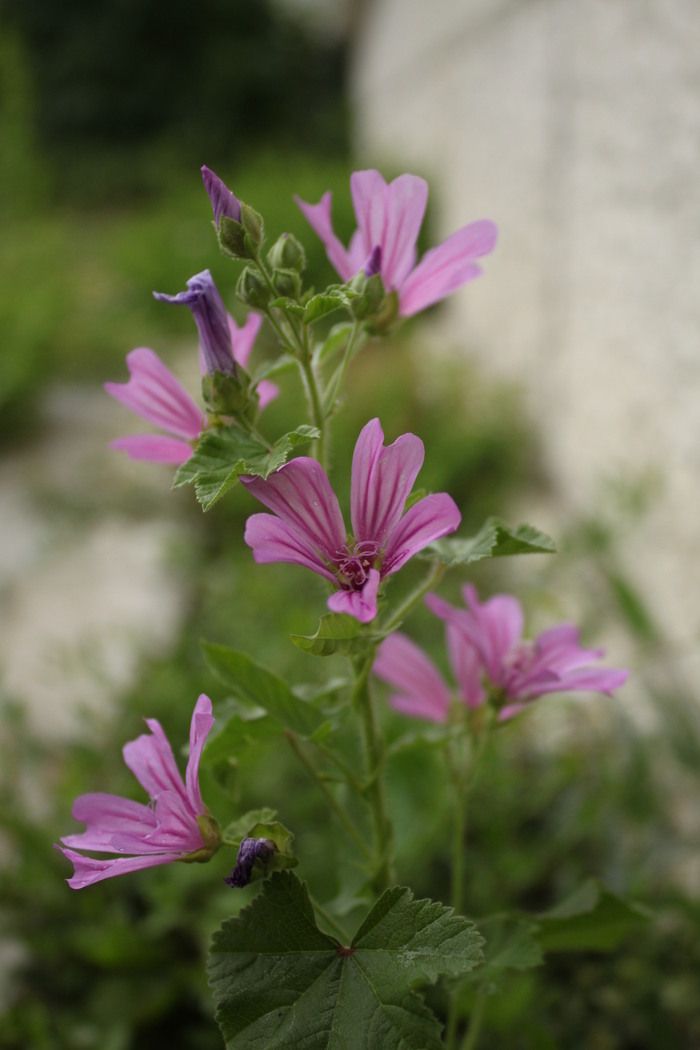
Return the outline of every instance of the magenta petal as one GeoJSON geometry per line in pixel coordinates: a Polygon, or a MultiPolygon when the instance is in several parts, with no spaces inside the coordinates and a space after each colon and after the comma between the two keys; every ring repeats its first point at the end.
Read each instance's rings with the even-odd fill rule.
{"type": "Polygon", "coordinates": [[[383,565],[383,574],[391,574],[397,571],[414,555],[435,540],[456,530],[461,522],[461,514],[453,499],[446,492],[427,496],[411,507],[387,537],[385,559],[383,565]]]}
{"type": "Polygon", "coordinates": [[[131,379],[125,384],[107,383],[103,386],[108,393],[138,415],[157,426],[161,427],[177,437],[188,440],[198,437],[205,423],[203,414],[184,388],[156,354],[150,348],[137,348],[129,353],[126,359],[131,379]]]}
{"type": "Polygon", "coordinates": [[[482,683],[482,676],[483,670],[478,650],[467,639],[462,631],[452,623],[448,622],[446,628],[447,645],[452,668],[459,687],[462,698],[468,707],[473,708],[480,706],[484,703],[486,696],[482,683]]]}
{"type": "Polygon", "coordinates": [[[256,339],[263,321],[262,314],[250,311],[243,325],[239,326],[232,316],[228,316],[229,328],[231,335],[233,358],[241,367],[246,368],[256,339]]]}
{"type": "Polygon", "coordinates": [[[401,714],[438,724],[445,724],[449,718],[447,710],[441,712],[427,699],[399,694],[392,694],[389,698],[390,705],[401,714]]]}
{"type": "Polygon", "coordinates": [[[251,494],[313,545],[317,551],[332,559],[345,542],[345,528],[337,499],[325,472],[318,462],[307,457],[298,457],[275,472],[266,480],[256,477],[242,477],[241,481],[251,494]]]}
{"type": "Polygon", "coordinates": [[[191,720],[190,733],[190,747],[185,780],[187,794],[193,811],[198,814],[204,813],[206,808],[203,802],[198,781],[199,765],[204,745],[214,723],[211,699],[202,693],[196,703],[191,720]]]}
{"type": "Polygon", "coordinates": [[[384,435],[378,419],[373,419],[364,426],[356,443],[352,466],[351,501],[351,517],[355,538],[360,541],[371,540],[383,545],[387,535],[399,522],[406,501],[423,463],[424,449],[422,441],[414,434],[403,434],[387,448],[383,447],[384,435]]]}
{"type": "Polygon", "coordinates": [[[181,798],[183,805],[187,806],[188,802],[184,785],[173,755],[172,749],[159,722],[154,719],[146,719],[146,724],[151,732],[140,736],[124,745],[123,750],[124,761],[152,800],[164,792],[173,792],[181,798]]]}
{"type": "Polygon", "coordinates": [[[318,204],[314,205],[307,203],[297,196],[293,197],[296,203],[317,235],[324,245],[329,260],[343,280],[348,280],[357,272],[357,268],[353,268],[346,251],[342,244],[335,234],[333,229],[331,216],[332,196],[329,190],[322,197],[318,204]]]}
{"type": "Polygon", "coordinates": [[[459,624],[465,626],[469,636],[480,651],[488,676],[494,684],[503,685],[508,673],[507,658],[520,642],[523,628],[523,612],[519,602],[515,597],[508,595],[496,595],[481,604],[476,589],[471,585],[467,585],[463,591],[471,618],[460,619],[459,624]]]}
{"type": "Polygon", "coordinates": [[[377,613],[377,597],[380,580],[380,573],[372,568],[361,591],[339,590],[328,599],[327,605],[334,612],[350,615],[362,623],[367,623],[374,619],[377,613]]]}
{"type": "Polygon", "coordinates": [[[105,879],[122,875],[135,871],[168,863],[181,859],[181,852],[172,852],[131,857],[99,858],[87,857],[68,848],[59,847],[58,847],[74,867],[74,875],[66,881],[73,890],[81,889],[105,879]]]}
{"type": "MultiPolygon", "coordinates": [[[[609,695],[626,682],[629,676],[629,672],[621,669],[588,667],[561,675],[558,679],[543,683],[529,691],[529,697],[535,695],[539,696],[551,693],[578,691],[597,692],[609,695]]],[[[512,699],[527,699],[520,687],[512,699]]]]}
{"type": "Polygon", "coordinates": [[[418,265],[406,279],[400,290],[400,315],[410,316],[446,297],[462,285],[480,274],[481,269],[473,260],[492,251],[496,242],[498,228],[489,220],[481,220],[463,228],[453,234],[440,245],[426,253],[418,265]]]}
{"type": "Polygon", "coordinates": [[[387,186],[381,174],[375,168],[353,172],[350,179],[351,192],[359,233],[358,243],[361,244],[363,261],[367,259],[374,248],[383,245],[386,222],[387,198],[387,186]]]}
{"type": "Polygon", "coordinates": [[[262,564],[279,562],[297,564],[310,569],[334,583],[337,579],[326,567],[313,544],[295,528],[274,515],[261,513],[253,515],[247,519],[244,537],[245,542],[252,548],[255,561],[262,564]]]}
{"type": "Polygon", "coordinates": [[[157,825],[152,809],[147,806],[121,797],[103,793],[93,793],[80,796],[75,800],[72,810],[73,818],[86,824],[86,831],[63,837],[61,841],[66,846],[91,850],[121,851],[114,846],[115,837],[129,839],[126,852],[140,852],[142,840],[147,833],[155,831],[157,825]]]}
{"type": "Polygon", "coordinates": [[[193,448],[186,442],[160,435],[133,435],[116,439],[110,442],[110,448],[126,452],[132,459],[166,464],[180,465],[190,459],[193,453],[193,448]]]}
{"type": "Polygon", "coordinates": [[[450,704],[450,693],[440,673],[425,653],[406,636],[396,631],[381,643],[373,667],[373,673],[401,691],[401,697],[392,697],[392,705],[397,706],[394,700],[400,700],[402,706],[398,708],[408,713],[404,700],[414,705],[414,713],[421,709],[420,717],[427,717],[434,721],[442,722],[446,719],[450,704]]]}
{"type": "Polygon", "coordinates": [[[264,410],[266,406],[279,396],[280,390],[276,384],[267,380],[263,380],[258,383],[256,388],[259,400],[259,404],[260,410],[264,410]]]}
{"type": "Polygon", "coordinates": [[[399,289],[415,263],[417,238],[424,217],[428,196],[428,186],[424,179],[410,174],[404,174],[395,179],[388,187],[386,193],[387,204],[386,209],[385,227],[381,243],[381,274],[385,287],[389,290],[399,289]]]}

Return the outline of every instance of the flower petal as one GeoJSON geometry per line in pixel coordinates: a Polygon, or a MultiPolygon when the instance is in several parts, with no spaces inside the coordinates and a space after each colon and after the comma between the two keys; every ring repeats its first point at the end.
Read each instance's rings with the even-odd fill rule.
{"type": "Polygon", "coordinates": [[[422,698],[393,693],[389,698],[390,705],[399,712],[410,717],[419,718],[437,724],[445,724],[448,719],[448,711],[440,712],[428,701],[422,698]]]}
{"type": "Polygon", "coordinates": [[[242,477],[241,481],[252,495],[276,514],[315,547],[317,551],[332,559],[345,542],[345,528],[337,499],[325,472],[318,462],[308,457],[298,457],[282,467],[265,480],[258,477],[242,477]]]}
{"type": "Polygon", "coordinates": [[[237,364],[246,369],[246,367],[256,339],[263,321],[262,314],[250,311],[243,325],[239,326],[229,313],[228,322],[231,335],[233,357],[237,364]]]}
{"type": "Polygon", "coordinates": [[[371,569],[368,574],[368,578],[361,590],[339,590],[328,599],[327,605],[333,612],[349,614],[362,623],[367,623],[374,619],[377,613],[377,597],[380,580],[380,573],[375,569],[371,569]]]}
{"type": "Polygon", "coordinates": [[[270,403],[279,396],[280,390],[276,384],[267,380],[263,380],[256,386],[259,402],[259,407],[261,411],[270,403]]]}
{"type": "Polygon", "coordinates": [[[164,792],[173,792],[180,797],[183,805],[188,807],[188,800],[183,782],[175,761],[171,746],[159,722],[154,719],[145,719],[151,734],[144,734],[123,746],[124,761],[152,800],[156,800],[164,792]]]}
{"type": "Polygon", "coordinates": [[[193,811],[198,814],[206,813],[206,807],[203,802],[198,781],[199,764],[206,739],[214,723],[211,699],[202,693],[196,703],[191,720],[190,733],[190,747],[185,780],[187,794],[193,811]]]}
{"type": "Polygon", "coordinates": [[[395,573],[416,553],[435,540],[458,529],[461,519],[461,514],[453,499],[446,493],[428,495],[410,508],[387,537],[385,558],[382,568],[383,575],[395,573]]]}
{"type": "Polygon", "coordinates": [[[151,349],[143,347],[131,351],[125,360],[131,376],[126,384],[106,382],[103,387],[108,393],[138,415],[150,422],[185,440],[191,440],[199,436],[205,423],[204,415],[178,380],[151,349]]]}
{"type": "Polygon", "coordinates": [[[324,245],[329,260],[343,280],[349,280],[357,271],[357,267],[353,267],[346,250],[335,234],[333,229],[331,216],[332,196],[331,192],[327,191],[316,205],[309,204],[297,196],[293,198],[315,232],[324,245]]]}
{"type": "Polygon", "coordinates": [[[81,889],[105,879],[122,875],[135,871],[176,861],[181,858],[182,854],[178,852],[169,852],[144,856],[105,858],[97,858],[87,857],[70,849],[59,846],[60,850],[74,866],[74,875],[66,881],[73,890],[81,889]]]}
{"type": "Polygon", "coordinates": [[[459,620],[460,625],[466,625],[469,636],[480,651],[488,676],[495,685],[504,685],[508,674],[507,659],[521,640],[524,620],[522,608],[518,600],[514,596],[502,594],[494,596],[480,604],[476,588],[468,584],[463,590],[466,605],[471,616],[471,624],[466,620],[459,620]]]}
{"type": "Polygon", "coordinates": [[[351,194],[359,231],[358,245],[362,247],[363,262],[368,258],[375,247],[383,245],[386,225],[387,201],[387,186],[381,174],[375,168],[353,172],[350,179],[351,194]]]}
{"type": "Polygon", "coordinates": [[[399,522],[404,506],[424,459],[424,447],[421,439],[411,433],[403,435],[385,449],[383,445],[384,435],[378,419],[373,419],[364,426],[357,440],[352,462],[351,515],[355,538],[360,541],[371,540],[383,545],[388,534],[399,522]]]}
{"type": "Polygon", "coordinates": [[[402,316],[410,316],[446,297],[462,285],[480,274],[482,270],[473,260],[492,251],[496,243],[497,227],[488,220],[482,220],[464,227],[450,236],[440,245],[426,253],[418,265],[406,279],[400,289],[400,300],[399,311],[402,316]]]}
{"type": "Polygon", "coordinates": [[[125,452],[133,459],[152,462],[180,465],[188,460],[193,455],[193,448],[187,443],[174,438],[158,435],[134,435],[116,439],[109,443],[111,448],[125,452]]]}
{"type": "Polygon", "coordinates": [[[463,700],[469,708],[476,708],[484,703],[486,696],[482,683],[482,665],[477,648],[469,642],[462,631],[453,624],[448,622],[446,628],[447,645],[451,663],[463,700]]]}
{"type": "Polygon", "coordinates": [[[401,695],[390,700],[395,707],[395,700],[401,700],[400,710],[408,713],[405,701],[416,711],[421,710],[420,717],[427,717],[434,721],[442,722],[446,720],[450,704],[450,692],[442,676],[423,650],[402,633],[396,632],[381,642],[373,667],[373,673],[401,691],[401,695]]]}
{"type": "Polygon", "coordinates": [[[428,185],[424,179],[410,174],[402,174],[387,187],[385,225],[381,244],[381,265],[380,270],[385,288],[389,290],[399,289],[415,263],[417,238],[424,218],[428,196],[428,185]]]}
{"type": "Polygon", "coordinates": [[[334,583],[336,579],[326,567],[313,544],[295,528],[274,515],[261,513],[253,515],[247,519],[244,537],[245,542],[252,548],[255,561],[261,564],[282,562],[303,565],[334,583]]]}

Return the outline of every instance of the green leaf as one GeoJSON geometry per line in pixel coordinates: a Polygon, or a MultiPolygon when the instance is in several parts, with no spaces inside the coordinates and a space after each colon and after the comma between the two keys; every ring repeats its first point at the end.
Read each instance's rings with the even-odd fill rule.
{"type": "Polygon", "coordinates": [[[193,456],[177,470],[174,481],[174,488],[193,483],[197,498],[205,511],[209,510],[238,480],[241,475],[253,475],[265,478],[285,463],[295,448],[320,436],[318,429],[307,425],[301,425],[277,440],[271,449],[237,427],[213,428],[204,433],[193,456]]]}
{"type": "Polygon", "coordinates": [[[414,989],[417,984],[434,982],[439,975],[462,976],[481,962],[481,939],[473,924],[440,904],[427,900],[414,900],[410,890],[396,887],[385,892],[367,917],[349,947],[319,931],[306,887],[289,872],[273,874],[253,903],[236,918],[226,921],[214,937],[209,958],[209,977],[227,1050],[279,1050],[296,1046],[311,1050],[377,1050],[381,1047],[397,1050],[442,1050],[440,1025],[414,989]]]}
{"type": "Polygon", "coordinates": [[[566,900],[551,910],[537,917],[540,926],[539,941],[545,952],[564,951],[600,951],[605,952],[613,950],[643,922],[648,920],[649,912],[639,905],[627,902],[610,892],[594,879],[587,881],[566,900]]]}
{"type": "Polygon", "coordinates": [[[511,528],[497,518],[489,518],[475,536],[467,538],[454,537],[439,540],[429,545],[422,554],[423,557],[436,557],[448,566],[467,565],[488,558],[521,554],[544,553],[553,553],[557,550],[552,539],[544,533],[526,524],[511,528]]]}
{"type": "Polygon", "coordinates": [[[304,318],[304,307],[289,296],[279,296],[271,301],[268,305],[296,317],[300,318],[304,318]]]}
{"type": "Polygon", "coordinates": [[[291,371],[296,368],[297,363],[295,358],[291,354],[285,353],[281,353],[278,357],[263,363],[251,374],[251,383],[256,386],[264,379],[279,375],[291,371]]]}
{"type": "Polygon", "coordinates": [[[222,832],[223,842],[237,847],[244,838],[249,837],[251,828],[260,823],[269,823],[275,820],[277,816],[277,811],[268,807],[264,807],[249,811],[230,823],[222,832]]]}
{"type": "Polygon", "coordinates": [[[335,352],[343,347],[349,339],[354,327],[353,323],[349,322],[343,322],[333,326],[330,332],[324,341],[316,346],[313,353],[313,357],[314,365],[318,365],[335,352]]]}
{"type": "Polygon", "coordinates": [[[498,915],[479,921],[479,928],[485,939],[485,957],[483,970],[479,970],[479,976],[490,979],[500,976],[503,972],[513,970],[522,971],[543,965],[543,952],[537,936],[537,924],[529,919],[505,915],[498,915]]]}
{"type": "Polygon", "coordinates": [[[310,636],[292,635],[291,640],[298,648],[312,655],[327,656],[336,653],[351,654],[359,652],[372,640],[372,636],[354,617],[340,613],[331,613],[322,616],[316,633],[310,636]]]}
{"type": "Polygon", "coordinates": [[[263,708],[274,720],[304,737],[310,737],[324,722],[323,714],[310,704],[298,698],[283,681],[271,672],[259,666],[247,655],[224,646],[205,642],[202,646],[207,663],[219,680],[239,699],[249,704],[263,708]]]}
{"type": "Polygon", "coordinates": [[[349,299],[344,292],[338,290],[331,292],[326,292],[315,295],[307,302],[303,312],[303,320],[305,324],[312,324],[337,309],[347,307],[349,303],[349,299]]]}
{"type": "Polygon", "coordinates": [[[279,727],[266,713],[262,707],[242,709],[234,701],[226,705],[217,706],[214,728],[207,741],[201,760],[203,767],[211,767],[234,758],[238,759],[246,749],[252,746],[256,747],[274,738],[279,739],[279,727]]]}

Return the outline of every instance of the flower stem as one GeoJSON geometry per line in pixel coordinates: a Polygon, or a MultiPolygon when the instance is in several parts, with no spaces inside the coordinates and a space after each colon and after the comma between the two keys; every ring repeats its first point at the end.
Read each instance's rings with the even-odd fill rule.
{"type": "Polygon", "coordinates": [[[312,424],[319,429],[320,435],[314,444],[314,454],[323,467],[327,470],[327,449],[325,439],[325,416],[322,404],[323,400],[317,377],[314,370],[308,347],[306,346],[298,361],[312,424]]]}
{"type": "Polygon", "coordinates": [[[487,998],[485,989],[483,987],[477,992],[472,1012],[469,1019],[469,1025],[462,1044],[461,1050],[475,1050],[478,1041],[484,1014],[487,998]]]}
{"type": "Polygon", "coordinates": [[[373,652],[355,667],[356,677],[353,693],[353,705],[362,715],[367,774],[367,785],[365,793],[372,815],[374,838],[374,868],[372,879],[375,890],[380,893],[389,887],[395,879],[393,867],[394,839],[393,825],[388,817],[383,776],[386,757],[384,739],[377,719],[369,685],[369,674],[375,657],[373,652]]]}
{"type": "Polygon", "coordinates": [[[381,631],[384,638],[399,627],[404,619],[420,601],[429,590],[438,585],[445,571],[445,566],[441,563],[436,561],[432,565],[424,579],[408,596],[395,611],[389,621],[382,626],[381,631]]]}
{"type": "Polygon", "coordinates": [[[348,813],[339,803],[323,778],[305,753],[296,734],[290,730],[285,730],[285,735],[294,753],[324,795],[333,812],[344,829],[369,860],[373,857],[364,839],[355,826],[348,813]]]}

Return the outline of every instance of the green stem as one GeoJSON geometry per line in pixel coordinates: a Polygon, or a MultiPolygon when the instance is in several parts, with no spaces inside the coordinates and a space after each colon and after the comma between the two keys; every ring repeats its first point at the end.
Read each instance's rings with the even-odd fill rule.
{"type": "Polygon", "coordinates": [[[320,432],[320,436],[314,444],[314,454],[323,467],[327,470],[327,451],[325,439],[325,417],[323,407],[323,399],[308,349],[307,346],[298,361],[312,423],[320,432]]]}
{"type": "Polygon", "coordinates": [[[478,1040],[483,1020],[487,997],[485,990],[482,986],[477,993],[475,1000],[473,1009],[469,1019],[469,1025],[462,1044],[461,1050],[475,1050],[478,1040]]]}
{"type": "Polygon", "coordinates": [[[381,629],[382,636],[386,636],[398,628],[406,617],[429,590],[438,585],[445,571],[445,566],[439,562],[434,562],[423,581],[418,585],[398,607],[389,621],[384,624],[381,629]]]}
{"type": "Polygon", "coordinates": [[[352,770],[346,762],[337,755],[334,751],[321,741],[313,741],[319,751],[338,768],[343,775],[347,783],[359,797],[364,797],[365,788],[361,781],[357,778],[352,770]]]}
{"type": "Polygon", "coordinates": [[[333,375],[326,391],[326,411],[330,413],[342,387],[349,362],[354,356],[357,350],[357,339],[360,332],[360,326],[359,321],[355,320],[346,344],[340,364],[333,375]]]}
{"type": "Polygon", "coordinates": [[[394,837],[393,826],[388,816],[383,776],[386,756],[384,740],[376,715],[369,685],[369,675],[374,659],[374,650],[356,669],[356,679],[353,691],[353,705],[360,711],[363,721],[363,737],[366,757],[367,785],[365,791],[372,817],[374,837],[374,869],[372,881],[377,893],[387,889],[395,880],[393,868],[394,837]]]}
{"type": "Polygon", "coordinates": [[[290,730],[285,730],[285,735],[294,753],[324,795],[333,812],[344,829],[369,860],[372,858],[372,853],[368,848],[364,839],[358,831],[350,817],[337,800],[327,784],[304,752],[295,733],[290,730]]]}

